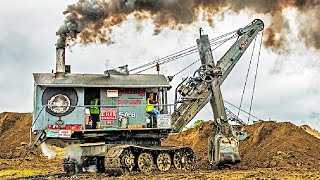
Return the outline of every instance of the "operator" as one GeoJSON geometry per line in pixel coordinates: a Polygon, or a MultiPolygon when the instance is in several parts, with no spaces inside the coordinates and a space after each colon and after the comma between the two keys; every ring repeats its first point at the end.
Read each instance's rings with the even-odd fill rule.
{"type": "Polygon", "coordinates": [[[94,99],[91,100],[90,105],[90,114],[92,122],[92,129],[96,129],[97,127],[97,122],[99,122],[99,120],[100,110],[98,106],[99,102],[99,97],[97,94],[94,99]]]}
{"type": "Polygon", "coordinates": [[[156,119],[157,120],[160,113],[152,104],[159,104],[157,103],[161,100],[159,98],[158,101],[155,101],[154,98],[154,94],[152,93],[150,93],[148,99],[147,97],[146,105],[147,103],[146,112],[150,113],[151,112],[152,114],[156,119]]]}

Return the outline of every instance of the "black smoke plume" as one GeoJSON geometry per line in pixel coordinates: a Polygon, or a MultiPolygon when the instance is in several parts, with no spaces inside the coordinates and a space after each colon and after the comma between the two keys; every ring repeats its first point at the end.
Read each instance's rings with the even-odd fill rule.
{"type": "MultiPolygon", "coordinates": [[[[320,0],[80,0],[75,4],[71,5],[63,12],[66,16],[64,23],[57,32],[61,39],[65,39],[68,42],[78,41],[84,44],[88,44],[97,42],[104,43],[111,43],[110,34],[113,28],[118,25],[127,20],[128,15],[132,15],[139,21],[147,19],[151,19],[155,25],[155,34],[159,33],[162,27],[168,27],[172,29],[178,29],[191,24],[196,21],[200,13],[204,13],[204,19],[211,23],[213,15],[222,14],[226,10],[230,10],[236,13],[245,10],[253,13],[270,15],[272,19],[271,25],[265,29],[265,34],[264,45],[275,52],[279,52],[288,42],[286,34],[291,31],[288,22],[282,13],[284,9],[291,8],[295,8],[304,18],[297,19],[299,37],[307,46],[320,50],[320,37],[319,33],[320,25],[320,0]]],[[[65,40],[59,40],[58,43],[65,40]]]]}

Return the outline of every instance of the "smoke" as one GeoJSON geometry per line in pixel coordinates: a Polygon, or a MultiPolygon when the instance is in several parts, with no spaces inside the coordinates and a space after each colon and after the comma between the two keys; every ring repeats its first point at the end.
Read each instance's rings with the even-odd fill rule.
{"type": "Polygon", "coordinates": [[[51,146],[48,146],[44,141],[40,146],[42,151],[44,155],[48,157],[50,159],[54,158],[55,157],[57,153],[56,152],[51,146]]]}
{"type": "Polygon", "coordinates": [[[318,50],[320,49],[320,36],[318,32],[320,25],[319,13],[320,4],[319,0],[248,0],[227,0],[223,1],[213,0],[117,0],[80,0],[75,4],[71,5],[63,12],[66,16],[64,23],[56,33],[63,39],[67,39],[68,43],[78,41],[84,44],[99,42],[100,43],[112,43],[110,35],[114,27],[118,26],[123,22],[127,20],[128,15],[132,15],[139,21],[147,19],[151,19],[155,26],[154,33],[158,34],[164,26],[165,27],[178,30],[197,21],[200,14],[209,24],[213,25],[212,17],[219,14],[223,20],[225,10],[230,10],[236,13],[243,11],[248,11],[256,14],[271,15],[271,25],[266,27],[264,45],[274,51],[279,52],[288,42],[286,34],[291,31],[288,25],[288,21],[283,15],[283,10],[290,8],[295,8],[299,14],[305,15],[305,18],[297,21],[299,29],[299,36],[306,46],[313,47],[318,50]]]}
{"type": "Polygon", "coordinates": [[[78,164],[82,164],[81,155],[82,157],[82,151],[81,147],[74,146],[70,145],[72,146],[68,146],[65,148],[64,149],[65,153],[64,151],[65,158],[68,158],[76,160],[76,161],[78,164]]]}
{"type": "Polygon", "coordinates": [[[304,40],[305,45],[309,47],[313,47],[318,50],[320,49],[320,35],[318,31],[319,31],[320,25],[320,10],[319,12],[320,6],[320,1],[318,0],[317,3],[312,3],[308,1],[306,2],[308,2],[307,6],[305,6],[301,7],[301,11],[303,11],[308,12],[303,15],[299,16],[298,21],[299,19],[298,23],[300,24],[299,33],[300,38],[304,40]],[[313,8],[308,8],[308,7],[312,7],[313,8]]]}
{"type": "Polygon", "coordinates": [[[89,172],[97,172],[98,170],[96,166],[97,165],[90,165],[87,169],[86,171],[89,172]]]}

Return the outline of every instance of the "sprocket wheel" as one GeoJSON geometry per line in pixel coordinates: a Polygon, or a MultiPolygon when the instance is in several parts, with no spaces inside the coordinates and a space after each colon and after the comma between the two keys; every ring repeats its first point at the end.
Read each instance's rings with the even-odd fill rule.
{"type": "Polygon", "coordinates": [[[171,165],[172,164],[170,155],[167,153],[160,153],[157,158],[157,166],[160,171],[168,171],[170,169],[171,165]]]}
{"type": "Polygon", "coordinates": [[[134,156],[130,150],[124,150],[122,154],[123,154],[121,159],[121,163],[123,167],[124,165],[124,168],[130,172],[132,172],[135,165],[134,158],[134,156]]]}
{"type": "Polygon", "coordinates": [[[144,152],[140,154],[138,158],[138,166],[141,171],[145,173],[149,173],[152,172],[153,167],[154,165],[153,158],[151,154],[146,152],[144,152]]]}

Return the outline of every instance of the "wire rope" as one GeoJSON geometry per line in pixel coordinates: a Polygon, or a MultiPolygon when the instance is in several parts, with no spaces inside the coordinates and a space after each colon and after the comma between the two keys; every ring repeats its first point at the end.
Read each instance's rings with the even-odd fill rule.
{"type": "Polygon", "coordinates": [[[254,79],[253,90],[250,103],[249,115],[248,120],[248,124],[250,119],[250,115],[252,108],[253,100],[255,91],[256,83],[257,76],[258,72],[258,70],[260,59],[261,49],[262,45],[263,31],[262,32],[260,43],[260,46],[259,50],[257,63],[256,68],[255,75],[254,79]]]}

